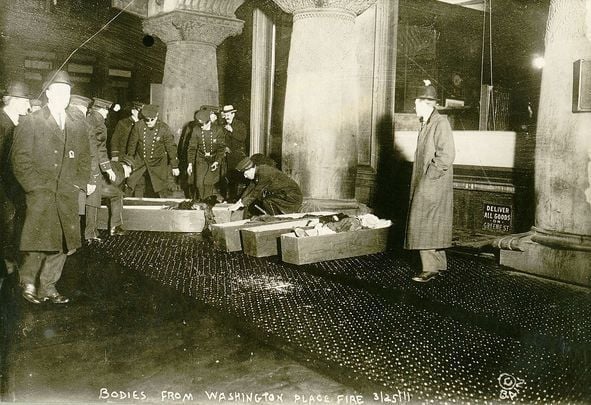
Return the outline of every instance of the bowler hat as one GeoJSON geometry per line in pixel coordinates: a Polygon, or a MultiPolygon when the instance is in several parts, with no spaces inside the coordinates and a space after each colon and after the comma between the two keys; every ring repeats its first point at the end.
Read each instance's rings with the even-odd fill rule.
{"type": "Polygon", "coordinates": [[[437,100],[437,92],[435,87],[433,86],[429,80],[424,80],[424,86],[421,86],[418,90],[417,94],[415,98],[420,99],[437,100]]]}
{"type": "Polygon", "coordinates": [[[154,118],[158,115],[159,111],[159,106],[157,105],[151,104],[147,104],[145,105],[144,105],[141,111],[143,116],[147,118],[154,118]]]}
{"type": "Polygon", "coordinates": [[[114,102],[99,98],[95,97],[94,97],[92,106],[93,108],[102,109],[110,109],[110,108],[113,103],[114,102]]]}
{"type": "Polygon", "coordinates": [[[249,157],[244,157],[236,166],[236,170],[239,171],[245,171],[255,166],[253,162],[249,157]]]}
{"type": "Polygon", "coordinates": [[[222,111],[222,113],[226,113],[235,112],[237,111],[234,107],[233,105],[224,105],[222,111]]]}
{"type": "Polygon", "coordinates": [[[70,98],[70,105],[75,105],[82,106],[86,108],[88,108],[89,105],[91,101],[92,100],[82,95],[73,94],[70,98]]]}
{"type": "Polygon", "coordinates": [[[210,121],[210,116],[211,110],[207,109],[202,109],[197,112],[196,117],[197,120],[202,122],[204,123],[210,121]]]}
{"type": "Polygon", "coordinates": [[[52,70],[47,76],[46,80],[44,84],[44,88],[46,88],[55,83],[63,83],[72,86],[72,83],[69,75],[66,71],[60,70],[52,70]]]}
{"type": "Polygon", "coordinates": [[[28,85],[26,83],[18,81],[13,81],[8,84],[6,93],[3,95],[7,96],[23,98],[30,98],[28,85]]]}

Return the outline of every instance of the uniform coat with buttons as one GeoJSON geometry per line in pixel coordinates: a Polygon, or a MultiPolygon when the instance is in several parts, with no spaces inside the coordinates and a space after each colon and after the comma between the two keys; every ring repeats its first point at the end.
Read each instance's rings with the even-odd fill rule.
{"type": "Polygon", "coordinates": [[[130,187],[135,188],[138,182],[147,170],[149,174],[153,189],[157,193],[161,192],[167,189],[168,185],[169,163],[173,168],[178,169],[177,148],[174,142],[174,137],[168,125],[158,120],[153,128],[148,128],[144,121],[138,121],[134,126],[131,132],[127,148],[127,155],[133,157],[134,163],[134,170],[127,182],[130,187]]]}
{"type": "Polygon", "coordinates": [[[15,176],[26,193],[26,214],[20,247],[20,251],[49,251],[58,252],[75,249],[81,247],[80,226],[78,211],[78,197],[80,189],[85,189],[89,178],[90,168],[89,143],[86,127],[80,120],[76,120],[66,112],[65,129],[61,130],[47,106],[23,118],[15,131],[11,160],[15,176]]]}
{"type": "Polygon", "coordinates": [[[200,125],[196,125],[193,129],[188,148],[187,157],[187,163],[193,165],[193,171],[189,178],[190,184],[194,184],[195,188],[199,191],[201,200],[208,197],[214,193],[214,185],[220,181],[221,166],[223,163],[225,152],[225,136],[223,130],[218,126],[212,125],[210,130],[203,130],[200,125]],[[217,161],[219,166],[215,171],[211,171],[211,165],[217,161]]]}
{"type": "Polygon", "coordinates": [[[405,245],[405,249],[436,249],[450,247],[452,238],[453,208],[453,163],[455,155],[454,139],[450,125],[446,117],[440,115],[437,110],[433,110],[432,114],[419,131],[412,174],[410,192],[410,208],[407,223],[405,245]]]}

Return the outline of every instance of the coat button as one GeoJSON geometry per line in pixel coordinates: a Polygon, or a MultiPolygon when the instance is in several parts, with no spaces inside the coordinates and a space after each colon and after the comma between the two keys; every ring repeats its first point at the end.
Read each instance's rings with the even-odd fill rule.
{"type": "Polygon", "coordinates": [[[57,167],[59,165],[56,163],[55,162],[54,167],[57,167]]]}
{"type": "Polygon", "coordinates": [[[56,150],[54,150],[54,154],[57,154],[59,152],[56,150]]]}

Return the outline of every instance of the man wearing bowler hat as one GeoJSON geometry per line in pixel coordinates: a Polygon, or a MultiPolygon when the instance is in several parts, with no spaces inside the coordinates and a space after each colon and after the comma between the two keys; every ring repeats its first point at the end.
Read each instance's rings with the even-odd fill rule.
{"type": "Polygon", "coordinates": [[[426,79],[425,85],[421,87],[415,101],[416,114],[421,122],[413,166],[410,189],[409,211],[404,249],[419,250],[423,272],[412,278],[416,282],[428,282],[447,269],[447,261],[444,249],[451,246],[453,213],[453,164],[455,153],[453,134],[447,118],[439,114],[436,108],[437,93],[434,86],[426,79]]]}
{"type": "Polygon", "coordinates": [[[244,179],[240,172],[236,171],[235,167],[243,158],[247,156],[247,150],[248,134],[246,126],[243,122],[235,118],[236,110],[232,104],[223,106],[221,113],[222,117],[226,148],[226,158],[225,183],[226,189],[224,194],[228,200],[235,201],[238,197],[238,188],[244,179]]]}
{"type": "Polygon", "coordinates": [[[66,303],[70,300],[58,292],[56,284],[60,278],[68,253],[72,253],[81,246],[80,225],[78,214],[78,194],[80,189],[85,189],[90,171],[89,143],[85,124],[80,120],[76,120],[65,110],[70,100],[71,83],[68,73],[64,71],[54,71],[49,74],[44,86],[48,103],[42,109],[25,117],[16,129],[11,154],[11,160],[15,176],[26,193],[26,213],[20,246],[23,257],[19,278],[23,288],[23,296],[27,301],[37,304],[44,300],[58,305],[66,303]]]}
{"type": "Polygon", "coordinates": [[[15,81],[8,84],[6,93],[2,97],[4,106],[0,111],[0,249],[0,258],[4,260],[0,265],[0,285],[5,275],[14,273],[18,263],[18,249],[19,243],[18,239],[24,216],[24,194],[20,186],[14,177],[9,162],[9,152],[12,144],[15,127],[19,124],[21,117],[27,114],[29,107],[29,90],[25,83],[15,81]]]}
{"type": "Polygon", "coordinates": [[[168,125],[159,120],[159,106],[148,104],[143,107],[142,112],[143,120],[135,124],[131,132],[127,148],[127,153],[135,162],[134,170],[128,180],[128,185],[133,189],[135,197],[143,197],[146,182],[150,181],[153,190],[159,197],[164,198],[168,196],[168,183],[169,165],[172,166],[172,173],[175,177],[179,175],[177,152],[173,134],[168,125]]]}

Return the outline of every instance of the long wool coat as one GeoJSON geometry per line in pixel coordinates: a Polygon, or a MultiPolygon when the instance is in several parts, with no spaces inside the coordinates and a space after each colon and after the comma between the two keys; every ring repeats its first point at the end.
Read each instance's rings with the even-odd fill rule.
{"type": "Polygon", "coordinates": [[[23,118],[15,130],[11,158],[14,175],[26,193],[26,211],[24,227],[21,238],[20,251],[56,251],[71,250],[81,246],[80,227],[78,212],[78,197],[80,189],[85,189],[90,173],[89,143],[86,126],[78,120],[73,119],[70,113],[67,113],[64,132],[60,129],[47,106],[23,118]]]}
{"type": "Polygon", "coordinates": [[[447,119],[434,110],[427,122],[423,125],[419,132],[413,167],[410,191],[410,207],[407,223],[405,249],[433,249],[451,247],[453,214],[453,163],[455,155],[455,149],[452,131],[447,119]]]}
{"type": "Polygon", "coordinates": [[[126,155],[133,158],[135,163],[134,170],[127,182],[133,189],[137,184],[147,169],[154,191],[158,193],[167,189],[168,185],[169,163],[174,169],[178,168],[177,147],[174,142],[174,137],[172,132],[168,125],[158,120],[153,128],[149,129],[144,121],[139,121],[133,126],[128,143],[126,155]]]}

